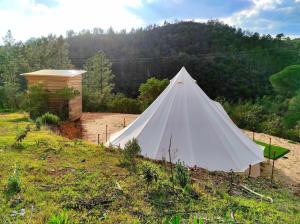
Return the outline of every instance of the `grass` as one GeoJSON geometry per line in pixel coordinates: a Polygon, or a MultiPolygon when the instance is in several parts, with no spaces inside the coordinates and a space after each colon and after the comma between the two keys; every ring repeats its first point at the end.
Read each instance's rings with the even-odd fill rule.
{"type": "MultiPolygon", "coordinates": [[[[76,223],[168,223],[167,220],[174,220],[180,213],[180,220],[184,223],[193,223],[194,217],[200,217],[210,223],[233,223],[230,213],[234,213],[235,220],[239,223],[300,223],[300,198],[294,194],[291,190],[278,182],[271,183],[269,179],[262,178],[254,179],[241,176],[239,181],[257,192],[273,198],[274,203],[263,201],[237,188],[233,190],[233,195],[228,195],[229,175],[221,172],[215,172],[211,173],[202,171],[197,181],[193,182],[188,191],[184,190],[177,184],[173,190],[170,180],[170,172],[166,166],[139,158],[137,162],[137,172],[130,172],[120,165],[120,154],[118,150],[99,147],[80,140],[72,141],[56,135],[44,128],[38,131],[34,129],[34,124],[29,121],[25,113],[9,113],[0,115],[0,223],[58,223],[63,222],[76,223]],[[154,167],[158,175],[158,182],[147,183],[142,174],[142,167],[149,163],[154,167]],[[21,188],[12,195],[7,195],[9,179],[14,173],[15,168],[18,167],[18,183],[21,188]],[[10,146],[14,143],[16,134],[28,125],[33,129],[21,143],[22,147],[15,148],[10,146]]],[[[234,179],[236,183],[239,178],[235,175],[234,179]]]]}
{"type": "Polygon", "coordinates": [[[289,153],[290,150],[287,149],[279,146],[271,145],[271,147],[269,147],[269,144],[259,141],[254,141],[258,144],[265,147],[264,150],[264,157],[276,160],[282,157],[288,153],[289,153]]]}

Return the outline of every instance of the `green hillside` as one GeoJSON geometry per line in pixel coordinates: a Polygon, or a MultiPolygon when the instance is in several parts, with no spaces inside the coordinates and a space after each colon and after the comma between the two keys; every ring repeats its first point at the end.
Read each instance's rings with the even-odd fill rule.
{"type": "MultiPolygon", "coordinates": [[[[0,223],[63,223],[56,220],[66,218],[72,223],[175,223],[175,219],[190,223],[218,223],[300,223],[300,198],[289,189],[277,182],[272,185],[268,179],[260,178],[256,179],[240,178],[241,183],[261,194],[273,198],[273,204],[267,200],[262,200],[234,185],[230,194],[228,195],[230,175],[216,172],[210,173],[203,171],[192,172],[192,185],[184,190],[176,182],[174,190],[170,181],[170,170],[164,165],[158,164],[139,158],[136,171],[130,173],[126,167],[120,166],[120,152],[116,149],[106,149],[81,141],[72,141],[56,135],[45,127],[37,131],[34,124],[29,121],[26,114],[18,113],[6,113],[0,115],[0,223]],[[145,164],[149,164],[157,170],[158,176],[158,181],[150,184],[148,189],[142,173],[142,168],[145,164]],[[25,129],[28,124],[31,130],[21,143],[13,146],[16,134],[25,129]]],[[[236,184],[238,176],[234,175],[233,179],[236,184]]]]}

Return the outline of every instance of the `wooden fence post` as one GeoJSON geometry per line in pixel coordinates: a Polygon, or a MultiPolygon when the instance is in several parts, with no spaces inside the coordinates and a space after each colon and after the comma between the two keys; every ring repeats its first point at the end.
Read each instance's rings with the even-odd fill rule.
{"type": "Polygon", "coordinates": [[[98,134],[98,147],[100,143],[100,134],[98,134]]]}
{"type": "Polygon", "coordinates": [[[250,178],[251,172],[252,165],[250,163],[249,168],[248,178],[249,176],[250,178]]]}
{"type": "Polygon", "coordinates": [[[269,138],[269,150],[268,157],[269,157],[268,161],[270,164],[271,151],[271,138],[269,138]]]}
{"type": "Polygon", "coordinates": [[[274,151],[273,154],[273,161],[272,170],[271,177],[271,181],[273,181],[274,167],[275,163],[275,159],[276,151],[274,151]]]}
{"type": "Polygon", "coordinates": [[[107,143],[108,133],[108,125],[106,123],[106,141],[107,143]]]}
{"type": "Polygon", "coordinates": [[[123,125],[124,129],[126,127],[125,118],[124,116],[123,125]]]}
{"type": "Polygon", "coordinates": [[[252,136],[252,140],[255,141],[255,137],[253,136],[255,136],[255,132],[253,130],[252,136]]]}

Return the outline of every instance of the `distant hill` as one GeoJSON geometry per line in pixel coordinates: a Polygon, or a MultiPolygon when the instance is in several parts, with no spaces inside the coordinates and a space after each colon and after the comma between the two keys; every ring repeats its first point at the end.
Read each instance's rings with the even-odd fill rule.
{"type": "Polygon", "coordinates": [[[136,96],[140,83],[145,81],[148,77],[153,76],[160,78],[172,78],[184,65],[198,83],[211,98],[222,96],[229,100],[252,99],[271,93],[272,89],[268,80],[269,76],[279,71],[287,65],[298,63],[299,57],[296,42],[283,38],[281,34],[274,38],[269,35],[261,35],[234,28],[216,21],[210,21],[206,23],[186,22],[180,22],[172,24],[166,23],[162,26],[155,26],[133,30],[129,33],[123,32],[116,33],[111,29],[104,33],[101,29],[86,30],[79,33],[69,32],[67,39],[71,61],[76,67],[81,68],[87,59],[92,56],[98,51],[103,51],[112,61],[116,85],[115,91],[124,93],[130,96],[136,96]]]}

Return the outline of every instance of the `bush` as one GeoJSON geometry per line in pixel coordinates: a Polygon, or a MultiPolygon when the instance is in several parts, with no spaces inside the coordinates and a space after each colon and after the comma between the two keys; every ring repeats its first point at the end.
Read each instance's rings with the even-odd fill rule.
{"type": "Polygon", "coordinates": [[[71,223],[70,220],[67,215],[63,212],[61,213],[56,215],[52,215],[49,220],[48,223],[49,224],[69,224],[71,223]]]}
{"type": "Polygon", "coordinates": [[[189,184],[190,180],[188,169],[189,168],[185,167],[184,163],[181,163],[179,160],[176,164],[175,171],[175,179],[179,185],[183,188],[184,188],[189,184]]]}
{"type": "Polygon", "coordinates": [[[14,171],[13,175],[11,175],[8,179],[7,188],[6,192],[8,196],[11,196],[15,194],[20,192],[21,190],[21,182],[19,176],[19,171],[17,165],[14,171]]]}
{"type": "Polygon", "coordinates": [[[273,115],[268,116],[267,120],[263,121],[260,126],[260,131],[267,134],[273,135],[277,135],[277,136],[281,134],[283,129],[282,120],[280,117],[275,114],[271,114],[273,115]]]}
{"type": "Polygon", "coordinates": [[[20,143],[25,139],[27,135],[30,130],[30,126],[28,124],[25,129],[21,131],[18,132],[16,136],[14,145],[16,145],[20,143]]]}
{"type": "Polygon", "coordinates": [[[230,114],[230,116],[237,126],[250,130],[258,130],[260,125],[260,124],[264,118],[263,116],[264,116],[263,108],[259,105],[248,103],[243,104],[239,103],[231,109],[230,114]]]}
{"type": "Polygon", "coordinates": [[[36,124],[39,123],[39,125],[47,124],[48,125],[58,125],[60,121],[60,118],[57,116],[48,112],[42,115],[42,116],[37,118],[36,123],[36,124]]]}
{"type": "Polygon", "coordinates": [[[116,94],[110,102],[109,102],[108,106],[110,111],[114,112],[123,113],[128,113],[135,114],[140,113],[140,108],[138,100],[130,98],[127,97],[122,94],[116,94]]]}
{"type": "Polygon", "coordinates": [[[27,92],[26,97],[25,110],[29,112],[31,118],[34,119],[35,119],[48,111],[48,104],[49,94],[46,89],[45,89],[41,83],[38,83],[38,84],[30,86],[27,92]]]}
{"type": "Polygon", "coordinates": [[[158,178],[158,173],[156,169],[150,164],[145,164],[143,167],[143,177],[147,184],[147,190],[148,192],[149,185],[155,181],[157,182],[158,178]]]}
{"type": "Polygon", "coordinates": [[[122,165],[127,166],[130,168],[135,169],[136,165],[136,159],[137,155],[139,155],[141,151],[141,149],[138,143],[137,139],[133,138],[134,139],[129,140],[125,145],[122,155],[121,162],[122,165]]]}
{"type": "Polygon", "coordinates": [[[154,77],[150,78],[146,81],[147,82],[141,84],[139,88],[140,96],[139,94],[139,99],[141,103],[141,109],[142,111],[146,109],[164,90],[168,85],[169,84],[169,80],[167,79],[160,80],[154,77]]]}

